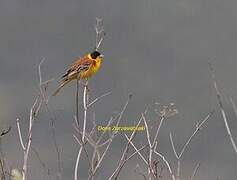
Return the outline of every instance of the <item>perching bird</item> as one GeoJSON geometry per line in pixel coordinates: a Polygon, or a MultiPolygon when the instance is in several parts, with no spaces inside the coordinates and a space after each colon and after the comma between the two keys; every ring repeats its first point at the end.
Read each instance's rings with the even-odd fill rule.
{"type": "Polygon", "coordinates": [[[60,85],[57,89],[53,94],[53,96],[57,95],[62,88],[67,84],[73,80],[79,79],[78,80],[84,79],[88,79],[98,71],[101,65],[101,61],[103,57],[103,56],[100,52],[96,51],[93,51],[93,52],[86,55],[81,58],[75,60],[75,61],[70,67],[64,75],[62,76],[60,85]]]}

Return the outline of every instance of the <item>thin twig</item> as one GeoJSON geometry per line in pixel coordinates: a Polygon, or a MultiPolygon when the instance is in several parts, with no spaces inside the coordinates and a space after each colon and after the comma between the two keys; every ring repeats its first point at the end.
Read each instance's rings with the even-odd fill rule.
{"type": "Polygon", "coordinates": [[[124,163],[126,162],[126,154],[128,153],[130,142],[135,137],[136,133],[136,129],[140,124],[142,119],[141,117],[138,123],[137,124],[135,129],[134,127],[134,130],[131,135],[128,142],[127,143],[125,147],[122,155],[118,163],[118,165],[116,169],[115,169],[113,173],[109,178],[109,180],[113,180],[112,179],[115,175],[117,173],[116,177],[114,178],[117,179],[122,168],[124,163]]]}
{"type": "Polygon", "coordinates": [[[209,67],[212,74],[212,76],[214,87],[215,89],[218,102],[222,116],[227,132],[228,135],[231,142],[233,148],[236,154],[237,154],[237,146],[234,140],[228,123],[226,115],[223,104],[221,97],[221,94],[218,88],[216,79],[214,69],[211,63],[209,63],[209,67]]]}
{"type": "Polygon", "coordinates": [[[78,168],[81,155],[81,154],[83,147],[81,146],[78,152],[78,153],[75,165],[74,174],[74,180],[78,180],[78,168]]]}
{"type": "Polygon", "coordinates": [[[76,120],[77,126],[79,129],[79,81],[77,78],[76,87],[76,120]]]}
{"type": "Polygon", "coordinates": [[[185,143],[182,148],[179,154],[178,154],[176,149],[174,145],[173,137],[171,131],[169,135],[170,139],[170,140],[174,154],[177,160],[177,173],[176,171],[177,176],[177,180],[181,179],[180,178],[180,172],[181,164],[180,166],[181,162],[180,159],[181,159],[183,154],[190,143],[191,141],[194,137],[201,129],[202,127],[213,114],[214,114],[214,110],[212,111],[201,121],[202,122],[197,124],[196,128],[192,134],[185,143]]]}
{"type": "Polygon", "coordinates": [[[149,146],[149,151],[148,166],[148,179],[151,180],[152,178],[151,174],[152,175],[153,174],[152,165],[152,154],[153,148],[152,150],[152,145],[150,137],[150,133],[149,131],[147,122],[145,116],[142,114],[143,121],[145,125],[147,139],[149,146]]]}
{"type": "Polygon", "coordinates": [[[40,93],[43,100],[44,105],[45,103],[46,110],[50,117],[51,122],[50,123],[51,133],[53,141],[53,145],[54,145],[57,157],[58,170],[57,179],[61,179],[61,174],[62,170],[61,163],[61,154],[60,149],[58,145],[56,137],[55,124],[56,115],[54,115],[51,111],[48,106],[49,97],[47,97],[47,90],[49,83],[54,79],[48,80],[43,82],[42,79],[41,67],[43,63],[45,60],[45,58],[43,58],[39,64],[38,67],[39,85],[40,93]]]}
{"type": "Polygon", "coordinates": [[[87,92],[88,86],[87,88],[88,84],[88,81],[86,81],[86,83],[84,87],[83,100],[84,115],[83,126],[82,143],[83,142],[84,144],[85,139],[84,141],[85,137],[86,130],[87,118],[87,104],[88,100],[87,102],[88,96],[87,92]]]}
{"type": "Polygon", "coordinates": [[[23,150],[24,152],[26,148],[25,147],[23,140],[20,126],[19,119],[18,117],[16,120],[18,133],[21,146],[23,150]]]}
{"type": "MultiPolygon", "coordinates": [[[[91,176],[89,177],[94,178],[94,176],[100,166],[101,163],[107,153],[108,150],[110,146],[118,132],[113,132],[110,136],[107,141],[108,142],[106,147],[100,158],[99,158],[97,163],[95,167],[94,168],[90,168],[93,170],[91,176]]],[[[132,96],[130,94],[128,98],[128,99],[122,109],[120,113],[119,114],[116,124],[117,127],[119,125],[123,115],[129,103],[132,96]]],[[[97,150],[100,145],[101,144],[99,144],[102,138],[103,137],[99,137],[99,138],[95,144],[93,145],[95,149],[93,150],[97,150]]],[[[108,124],[114,120],[112,119],[111,119],[108,124]]],[[[104,134],[103,132],[101,136],[105,135],[104,134]]]]}
{"type": "Polygon", "coordinates": [[[19,118],[16,119],[17,125],[18,133],[20,140],[20,141],[23,151],[24,156],[23,161],[22,180],[26,180],[26,178],[28,167],[27,168],[28,163],[29,153],[32,141],[32,130],[33,124],[37,115],[39,111],[39,109],[42,103],[41,102],[43,101],[39,100],[39,96],[38,96],[35,101],[31,108],[30,113],[29,123],[28,134],[27,141],[25,145],[23,142],[20,126],[19,122],[19,118]]]}
{"type": "Polygon", "coordinates": [[[181,157],[189,144],[193,138],[205,123],[205,121],[206,123],[208,119],[214,114],[214,110],[212,111],[206,116],[202,122],[197,125],[195,131],[193,133],[186,142],[183,147],[179,155],[179,158],[181,158],[181,157]]]}
{"type": "Polygon", "coordinates": [[[87,109],[88,108],[91,106],[104,97],[112,93],[111,92],[110,90],[109,92],[105,93],[100,96],[96,98],[91,102],[87,105],[87,109]]]}
{"type": "Polygon", "coordinates": [[[139,152],[143,150],[149,146],[148,144],[143,146],[137,150],[124,160],[119,168],[118,174],[115,176],[115,180],[117,180],[121,170],[127,161],[128,161],[133,157],[139,152]]]}
{"type": "MultiPolygon", "coordinates": [[[[79,141],[77,138],[76,138],[79,144],[80,144],[80,148],[78,154],[76,164],[75,163],[74,176],[75,180],[77,180],[77,173],[80,160],[81,152],[83,150],[84,150],[88,159],[89,164],[90,164],[89,157],[85,147],[85,143],[86,143],[85,139],[86,131],[87,113],[87,109],[88,93],[87,94],[88,86],[88,82],[87,80],[85,86],[84,84],[83,101],[84,116],[83,121],[83,128],[82,135],[80,134],[79,119],[79,112],[78,114],[79,108],[79,98],[78,94],[79,88],[79,80],[77,80],[77,84],[76,101],[76,118],[77,128],[75,128],[79,131],[80,139],[79,141]]],[[[76,137],[75,135],[74,137],[76,137]]]]}
{"type": "Polygon", "coordinates": [[[105,31],[104,31],[102,19],[98,18],[96,18],[95,30],[96,32],[96,37],[95,50],[98,50],[103,40],[105,35],[105,31]]]}
{"type": "Polygon", "coordinates": [[[178,180],[180,180],[180,174],[181,166],[181,162],[179,158],[177,161],[177,165],[176,178],[178,180]]]}
{"type": "Polygon", "coordinates": [[[36,156],[40,163],[43,169],[46,173],[49,178],[50,179],[51,179],[50,174],[51,174],[50,170],[43,161],[40,156],[38,152],[35,148],[31,147],[32,150],[36,156]]]}
{"type": "Polygon", "coordinates": [[[173,172],[169,163],[163,155],[155,150],[154,149],[154,153],[158,155],[165,163],[168,168],[170,174],[173,180],[177,180],[176,179],[174,175],[173,172]]]}
{"type": "Polygon", "coordinates": [[[195,175],[196,175],[198,170],[200,166],[200,162],[198,162],[197,165],[196,165],[190,180],[194,180],[195,175]]]}
{"type": "Polygon", "coordinates": [[[160,131],[162,125],[165,118],[165,116],[161,116],[161,121],[160,119],[159,125],[154,138],[152,145],[152,147],[154,147],[156,140],[157,142],[158,135],[160,131]]]}
{"type": "Polygon", "coordinates": [[[170,140],[174,154],[177,159],[179,159],[179,157],[177,153],[176,149],[174,145],[173,137],[171,131],[169,134],[170,140]]]}
{"type": "Polygon", "coordinates": [[[137,148],[131,140],[130,142],[130,140],[126,134],[125,135],[125,136],[127,140],[128,142],[129,140],[129,142],[133,147],[135,150],[136,152],[137,150],[138,154],[147,166],[148,164],[148,163],[144,156],[139,152],[137,148]]]}

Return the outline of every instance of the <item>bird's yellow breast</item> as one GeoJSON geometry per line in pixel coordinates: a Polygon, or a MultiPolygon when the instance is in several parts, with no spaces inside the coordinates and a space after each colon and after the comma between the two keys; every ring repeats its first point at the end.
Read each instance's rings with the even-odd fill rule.
{"type": "Polygon", "coordinates": [[[92,76],[98,71],[101,65],[101,60],[100,58],[96,58],[98,59],[94,60],[93,64],[91,66],[87,71],[83,72],[81,72],[80,77],[80,79],[90,78],[92,76]]]}

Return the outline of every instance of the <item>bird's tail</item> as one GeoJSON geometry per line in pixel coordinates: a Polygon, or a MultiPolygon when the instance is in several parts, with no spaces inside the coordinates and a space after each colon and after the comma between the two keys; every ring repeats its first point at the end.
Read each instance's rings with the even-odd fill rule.
{"type": "Polygon", "coordinates": [[[52,95],[52,96],[56,96],[63,87],[71,81],[68,79],[64,80],[63,83],[62,81],[60,85],[52,95]]]}

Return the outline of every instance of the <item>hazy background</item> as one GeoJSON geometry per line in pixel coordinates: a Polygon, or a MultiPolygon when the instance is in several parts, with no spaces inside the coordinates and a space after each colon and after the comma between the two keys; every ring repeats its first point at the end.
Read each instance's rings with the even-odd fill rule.
{"type": "MultiPolygon", "coordinates": [[[[10,167],[21,167],[23,156],[16,132],[15,118],[19,117],[22,121],[23,130],[27,128],[29,110],[37,93],[38,78],[37,73],[38,64],[42,58],[46,58],[42,68],[44,80],[56,78],[50,88],[50,93],[56,88],[58,78],[75,57],[91,51],[94,47],[95,36],[94,27],[95,17],[102,17],[107,35],[101,47],[101,51],[105,56],[102,68],[99,72],[90,82],[90,93],[95,97],[110,90],[113,93],[95,106],[96,119],[99,124],[105,123],[113,112],[120,110],[130,93],[134,95],[121,123],[128,125],[135,121],[148,104],[152,105],[155,101],[164,104],[175,102],[180,113],[175,117],[165,122],[161,132],[158,149],[164,154],[175,168],[175,160],[168,137],[169,131],[173,132],[178,151],[193,131],[194,124],[206,116],[208,112],[216,107],[217,111],[200,134],[195,138],[183,159],[181,172],[183,179],[189,178],[196,163],[200,161],[201,165],[196,179],[223,179],[228,180],[237,178],[237,158],[231,146],[219,112],[208,66],[208,58],[213,62],[221,91],[224,95],[225,105],[233,135],[237,142],[237,121],[228,99],[231,95],[237,102],[237,85],[236,81],[237,55],[237,1],[233,0],[145,0],[119,0],[115,1],[107,0],[90,1],[86,0],[42,0],[38,1],[22,0],[0,0],[0,129],[12,125],[12,132],[2,139],[3,151],[10,167]]],[[[74,98],[75,84],[71,84],[57,96],[50,99],[50,107],[57,115],[56,129],[58,144],[63,150],[62,154],[63,162],[63,180],[73,179],[73,170],[78,146],[72,137],[72,126],[74,111],[74,98]]],[[[49,117],[43,108],[34,128],[32,146],[37,149],[42,159],[51,169],[52,173],[57,172],[56,156],[50,133],[49,122],[49,117]]],[[[125,142],[119,138],[110,151],[110,161],[105,161],[105,168],[98,173],[98,179],[102,180],[109,175],[115,164],[116,155],[122,152],[119,148],[125,142]]],[[[46,176],[33,152],[30,156],[29,171],[29,179],[44,180],[46,176]]],[[[139,161],[132,161],[122,173],[121,179],[142,179],[142,177],[133,173],[134,165],[139,161]]],[[[80,166],[80,172],[84,172],[87,166],[80,166]]],[[[149,117],[154,120],[154,114],[149,117]]]]}

